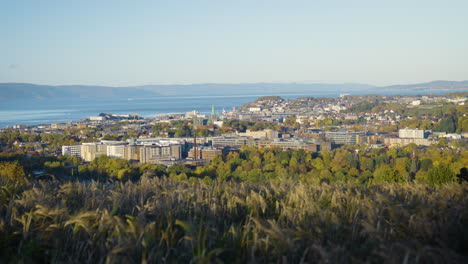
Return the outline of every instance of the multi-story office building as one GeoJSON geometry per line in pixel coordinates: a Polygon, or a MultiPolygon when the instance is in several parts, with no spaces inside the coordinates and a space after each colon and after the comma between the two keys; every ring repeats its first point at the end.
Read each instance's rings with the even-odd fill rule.
{"type": "Polygon", "coordinates": [[[264,130],[256,131],[246,130],[246,132],[244,133],[238,133],[238,137],[239,136],[251,137],[257,139],[264,138],[273,139],[277,139],[278,137],[278,132],[270,129],[266,129],[264,130]]]}
{"type": "Polygon", "coordinates": [[[162,160],[169,159],[181,159],[181,144],[174,145],[144,145],[140,150],[140,163],[151,163],[156,164],[161,163],[162,160]]]}
{"type": "Polygon", "coordinates": [[[130,146],[131,145],[142,145],[161,144],[183,144],[185,143],[185,139],[181,138],[162,138],[158,137],[156,138],[132,138],[127,140],[126,142],[128,142],[130,146]]]}
{"type": "Polygon", "coordinates": [[[107,148],[107,156],[111,157],[112,158],[124,158],[124,154],[125,144],[116,144],[114,145],[108,145],[107,148]]]}
{"type": "Polygon", "coordinates": [[[188,158],[195,159],[195,158],[198,159],[202,159],[201,156],[201,148],[203,147],[198,147],[197,146],[196,151],[195,153],[195,149],[194,147],[190,149],[188,153],[188,158]]]}
{"type": "Polygon", "coordinates": [[[103,155],[107,155],[107,145],[106,145],[101,142],[93,142],[91,143],[83,143],[81,147],[81,156],[84,161],[89,162],[93,161],[96,157],[103,155]]]}
{"type": "Polygon", "coordinates": [[[423,139],[424,137],[424,130],[420,129],[409,129],[405,128],[407,129],[399,129],[399,138],[416,138],[423,139]]]}
{"type": "Polygon", "coordinates": [[[222,156],[222,154],[223,154],[221,149],[210,147],[204,147],[201,152],[203,160],[204,159],[212,161],[215,157],[222,156]]]}
{"type": "Polygon", "coordinates": [[[81,145],[65,145],[63,146],[62,147],[62,155],[66,156],[79,157],[81,158],[81,145]]]}
{"type": "MultiPolygon", "coordinates": [[[[197,159],[202,159],[211,161],[212,160],[216,157],[218,156],[222,156],[222,149],[217,148],[213,147],[200,147],[202,148],[197,148],[197,159]]],[[[188,155],[189,158],[195,158],[195,152],[193,147],[189,152],[188,155]]]]}
{"type": "Polygon", "coordinates": [[[257,140],[255,145],[259,148],[276,148],[284,150],[292,149],[297,150],[301,149],[313,152],[316,152],[326,148],[326,149],[330,149],[329,143],[324,145],[307,142],[300,141],[296,140],[271,141],[269,141],[271,140],[257,140]]]}
{"type": "Polygon", "coordinates": [[[224,137],[220,137],[214,138],[212,140],[212,146],[217,147],[224,147],[226,146],[239,148],[243,145],[252,146],[256,144],[252,138],[244,137],[236,137],[222,136],[224,137]]]}
{"type": "Polygon", "coordinates": [[[353,145],[357,143],[358,142],[358,138],[364,136],[366,133],[363,131],[349,131],[341,130],[339,131],[326,131],[325,133],[325,137],[329,140],[336,144],[344,144],[353,145]]]}
{"type": "Polygon", "coordinates": [[[130,144],[129,146],[128,142],[116,141],[108,141],[104,140],[100,142],[84,143],[82,145],[72,146],[63,146],[63,151],[64,155],[80,156],[84,161],[89,162],[102,155],[106,155],[112,158],[121,158],[132,161],[139,161],[142,163],[158,163],[162,160],[180,160],[182,157],[182,148],[185,144],[180,144],[178,140],[167,141],[160,141],[152,139],[146,141],[130,144]]]}
{"type": "Polygon", "coordinates": [[[138,145],[128,145],[124,147],[123,152],[123,158],[130,161],[139,161],[140,159],[140,149],[144,146],[138,145]]]}
{"type": "Polygon", "coordinates": [[[390,137],[384,139],[384,144],[387,145],[391,146],[392,145],[401,146],[405,146],[410,144],[413,143],[417,145],[426,146],[428,146],[436,142],[423,138],[390,138],[390,137]]]}
{"type": "Polygon", "coordinates": [[[88,162],[92,161],[97,157],[102,155],[106,155],[110,157],[123,158],[123,150],[126,144],[126,142],[106,140],[103,140],[100,142],[83,143],[81,149],[81,155],[82,159],[88,162]]]}

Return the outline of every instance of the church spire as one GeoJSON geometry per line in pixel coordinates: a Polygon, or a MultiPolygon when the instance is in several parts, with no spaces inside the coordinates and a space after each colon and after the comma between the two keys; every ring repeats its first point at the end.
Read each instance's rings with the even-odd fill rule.
{"type": "Polygon", "coordinates": [[[216,116],[214,105],[212,105],[211,115],[210,115],[208,123],[210,124],[208,125],[214,125],[214,121],[215,122],[217,117],[216,116]]]}

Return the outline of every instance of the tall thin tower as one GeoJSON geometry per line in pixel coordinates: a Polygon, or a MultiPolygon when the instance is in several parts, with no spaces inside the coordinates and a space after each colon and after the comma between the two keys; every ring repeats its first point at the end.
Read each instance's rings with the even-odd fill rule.
{"type": "Polygon", "coordinates": [[[197,132],[197,127],[198,123],[196,117],[193,120],[193,129],[194,145],[193,149],[194,151],[194,159],[196,163],[198,156],[197,140],[196,136],[197,132]]]}
{"type": "Polygon", "coordinates": [[[208,123],[210,125],[214,125],[214,121],[215,122],[217,117],[216,116],[214,105],[212,105],[211,115],[210,115],[208,123]]]}

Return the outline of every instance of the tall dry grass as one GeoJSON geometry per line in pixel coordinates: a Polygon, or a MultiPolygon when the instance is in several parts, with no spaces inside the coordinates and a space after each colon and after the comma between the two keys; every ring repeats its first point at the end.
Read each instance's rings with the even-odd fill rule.
{"type": "Polygon", "coordinates": [[[335,185],[316,185],[292,181],[273,181],[262,183],[239,183],[227,181],[215,181],[210,184],[201,180],[186,182],[173,181],[166,178],[143,178],[137,183],[130,182],[107,184],[93,182],[89,184],[74,182],[39,182],[27,186],[15,196],[3,200],[0,211],[0,259],[1,263],[18,262],[122,263],[270,263],[360,263],[364,262],[403,263],[466,263],[468,248],[468,184],[452,184],[436,187],[418,184],[388,184],[369,187],[349,184],[335,185]]]}

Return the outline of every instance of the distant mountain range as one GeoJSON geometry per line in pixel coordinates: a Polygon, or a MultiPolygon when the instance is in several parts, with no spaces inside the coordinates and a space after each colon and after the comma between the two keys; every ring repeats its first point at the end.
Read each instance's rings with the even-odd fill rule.
{"type": "Polygon", "coordinates": [[[344,84],[324,84],[318,83],[314,84],[294,83],[258,83],[236,84],[217,84],[213,83],[207,84],[173,85],[151,85],[127,87],[88,86],[80,85],[62,85],[58,86],[30,84],[26,83],[0,83],[0,100],[29,99],[68,98],[104,98],[108,97],[135,98],[154,97],[163,95],[167,96],[202,95],[217,95],[268,94],[275,95],[301,93],[313,93],[336,92],[353,94],[354,93],[374,93],[404,90],[422,91],[420,93],[438,91],[468,91],[468,81],[434,81],[426,83],[384,86],[376,86],[365,84],[346,83],[344,84]]]}
{"type": "Polygon", "coordinates": [[[452,91],[452,90],[457,91],[464,91],[468,90],[468,81],[466,80],[464,81],[434,81],[426,83],[415,84],[397,85],[393,85],[389,86],[381,87],[382,90],[418,90],[424,91],[439,90],[439,91],[443,90],[452,91]]]}

